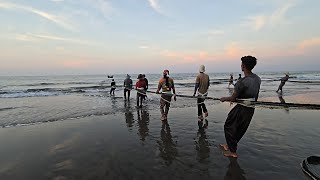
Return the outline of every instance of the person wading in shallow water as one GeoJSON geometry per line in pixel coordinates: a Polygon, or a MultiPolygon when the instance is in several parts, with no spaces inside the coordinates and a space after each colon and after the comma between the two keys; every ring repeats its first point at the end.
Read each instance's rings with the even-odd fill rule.
{"type": "Polygon", "coordinates": [[[286,82],[288,81],[289,77],[289,73],[285,73],[285,77],[281,78],[280,80],[281,82],[279,86],[277,91],[275,92],[278,92],[280,90],[282,93],[282,89],[286,82]]]}
{"type": "Polygon", "coordinates": [[[199,128],[201,124],[202,126],[203,118],[204,120],[203,114],[203,112],[206,118],[208,115],[208,111],[204,102],[205,100],[205,98],[208,94],[208,89],[210,85],[210,83],[209,76],[203,72],[205,72],[205,66],[203,65],[201,65],[199,69],[199,73],[197,77],[196,78],[196,82],[193,96],[195,96],[198,91],[197,105],[198,104],[198,121],[199,128]]]}
{"type": "Polygon", "coordinates": [[[115,79],[112,79],[110,93],[110,95],[114,95],[114,92],[116,88],[116,84],[114,80],[115,79]]]}
{"type": "Polygon", "coordinates": [[[234,86],[233,78],[233,74],[230,74],[230,76],[228,88],[230,88],[230,85],[233,85],[234,86]]]}
{"type": "Polygon", "coordinates": [[[142,105],[142,100],[143,100],[146,93],[145,89],[146,87],[146,83],[144,79],[143,78],[142,74],[140,74],[139,73],[138,78],[139,79],[136,84],[137,96],[137,107],[140,107],[141,109],[142,105]]]}
{"type": "Polygon", "coordinates": [[[128,97],[128,102],[130,99],[130,92],[132,89],[132,85],[133,83],[130,75],[127,74],[127,76],[125,80],[124,81],[124,95],[125,101],[127,97],[128,97]],[[128,93],[128,96],[127,95],[128,93]]]}
{"type": "MultiPolygon", "coordinates": [[[[238,143],[245,133],[250,123],[254,113],[255,109],[251,107],[247,107],[239,104],[237,104],[229,113],[224,126],[225,138],[227,143],[219,145],[225,150],[224,154],[225,156],[237,158],[238,156],[236,152],[238,143]]],[[[242,99],[252,98],[257,101],[259,93],[261,81],[260,77],[253,73],[252,74],[252,70],[255,66],[257,62],[256,58],[251,56],[245,56],[241,58],[242,63],[241,68],[244,73],[245,77],[242,78],[236,83],[233,94],[229,97],[223,97],[219,100],[223,102],[226,101],[235,101],[237,98],[242,99]]]]}
{"type": "Polygon", "coordinates": [[[174,97],[175,102],[176,100],[175,92],[174,81],[169,76],[169,70],[164,70],[163,73],[163,78],[160,79],[158,84],[158,88],[156,92],[158,94],[159,94],[161,89],[162,91],[161,97],[160,100],[160,109],[162,117],[161,120],[163,121],[167,120],[167,118],[169,110],[172,97],[173,95],[174,97]],[[171,92],[172,90],[172,94],[171,92]]]}

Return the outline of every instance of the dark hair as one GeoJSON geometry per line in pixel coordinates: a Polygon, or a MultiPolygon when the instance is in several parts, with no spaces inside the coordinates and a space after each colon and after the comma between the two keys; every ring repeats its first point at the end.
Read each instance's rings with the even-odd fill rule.
{"type": "Polygon", "coordinates": [[[247,69],[252,70],[255,66],[257,63],[257,59],[255,57],[248,55],[250,56],[245,56],[241,58],[241,60],[243,64],[247,69]]]}

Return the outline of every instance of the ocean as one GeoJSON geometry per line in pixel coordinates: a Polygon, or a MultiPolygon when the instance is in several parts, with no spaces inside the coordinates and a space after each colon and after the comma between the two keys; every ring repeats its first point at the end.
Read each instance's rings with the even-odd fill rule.
{"type": "MultiPolygon", "coordinates": [[[[52,121],[56,121],[75,118],[121,112],[124,110],[115,105],[123,96],[123,81],[127,75],[114,75],[113,79],[116,81],[117,89],[114,97],[109,97],[110,86],[112,78],[108,78],[107,75],[88,75],[86,76],[28,76],[0,77],[0,102],[0,126],[5,127],[9,126],[22,125],[52,121]]],[[[291,77],[285,86],[284,96],[316,92],[320,92],[320,72],[295,72],[290,75],[291,77]]],[[[209,96],[214,97],[220,97],[229,95],[233,90],[227,89],[228,85],[229,73],[209,73],[211,85],[209,92],[209,96]]],[[[259,98],[277,96],[275,92],[279,84],[279,79],[284,76],[283,73],[256,73],[262,78],[262,83],[259,98]]],[[[174,80],[176,89],[178,94],[192,95],[193,93],[196,74],[188,73],[190,74],[172,74],[171,76],[174,80]]],[[[159,74],[146,74],[149,81],[149,90],[155,91],[159,80],[162,76],[159,74]]],[[[185,107],[194,106],[193,99],[188,99],[180,98],[178,102],[173,104],[174,107],[185,107]]],[[[158,108],[159,96],[150,93],[148,100],[148,104],[150,108],[158,108]]],[[[132,75],[134,85],[137,80],[137,74],[132,75]]],[[[133,101],[135,98],[135,91],[132,91],[133,95],[131,97],[133,101]]],[[[239,73],[234,73],[234,79],[237,79],[239,73]]],[[[209,102],[213,104],[218,102],[209,102]]]]}
{"type": "MultiPolygon", "coordinates": [[[[224,142],[223,124],[233,104],[210,100],[205,101],[209,109],[208,128],[200,131],[197,126],[197,112],[195,99],[177,97],[177,101],[172,102],[167,126],[160,122],[159,102],[160,98],[157,94],[148,94],[144,107],[140,109],[135,107],[136,91],[132,90],[130,103],[123,100],[123,81],[127,75],[123,74],[113,76],[117,86],[114,97],[109,95],[111,80],[107,75],[51,76],[4,76],[0,77],[0,159],[0,179],[190,179],[302,179],[307,179],[300,169],[300,161],[308,156],[319,153],[320,129],[319,114],[318,110],[305,110],[285,108],[257,108],[249,129],[240,143],[238,162],[223,156],[218,144],[224,142]]],[[[262,79],[259,101],[264,101],[320,104],[320,72],[290,72],[290,78],[284,87],[281,97],[275,92],[280,84],[279,79],[284,76],[283,72],[257,73],[262,79]]],[[[229,73],[209,73],[211,86],[208,93],[210,97],[218,97],[228,96],[233,92],[233,88],[228,88],[229,73]]],[[[177,94],[193,95],[196,73],[170,74],[175,83],[177,94]]],[[[146,74],[150,91],[155,91],[162,74],[146,74]]],[[[130,74],[135,85],[137,74],[130,74]]],[[[238,78],[238,72],[233,72],[234,79],[238,78]]]]}

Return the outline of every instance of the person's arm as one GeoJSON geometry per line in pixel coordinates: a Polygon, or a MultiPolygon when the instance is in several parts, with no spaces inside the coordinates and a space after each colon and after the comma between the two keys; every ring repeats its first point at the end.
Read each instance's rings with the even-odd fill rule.
{"type": "Polygon", "coordinates": [[[199,83],[196,83],[195,86],[194,92],[193,96],[195,96],[197,91],[199,87],[199,83]]]}
{"type": "Polygon", "coordinates": [[[129,86],[128,84],[130,91],[132,89],[133,83],[131,79],[129,81],[129,86]]]}
{"type": "Polygon", "coordinates": [[[197,75],[195,85],[194,92],[193,96],[195,96],[197,91],[199,88],[200,83],[200,79],[197,75]]]}
{"type": "Polygon", "coordinates": [[[156,92],[158,95],[161,88],[161,79],[158,84],[158,87],[156,92]]]}
{"type": "Polygon", "coordinates": [[[221,103],[222,102],[229,101],[233,102],[231,101],[235,101],[238,96],[236,92],[234,92],[231,96],[227,97],[224,97],[220,98],[221,103]]]}
{"type": "Polygon", "coordinates": [[[176,102],[176,92],[174,84],[174,81],[172,79],[172,90],[174,95],[174,99],[176,102]]]}
{"type": "Polygon", "coordinates": [[[232,95],[228,97],[224,97],[220,98],[221,103],[222,102],[227,101],[235,101],[245,88],[243,85],[242,81],[238,81],[240,82],[237,82],[234,89],[235,89],[232,95]]]}
{"type": "Polygon", "coordinates": [[[146,89],[148,89],[148,80],[146,78],[146,89]]]}
{"type": "Polygon", "coordinates": [[[138,86],[138,82],[136,82],[135,90],[136,89],[137,91],[138,86]]]}
{"type": "Polygon", "coordinates": [[[176,92],[174,87],[172,88],[174,96],[174,100],[176,101],[176,92]]]}

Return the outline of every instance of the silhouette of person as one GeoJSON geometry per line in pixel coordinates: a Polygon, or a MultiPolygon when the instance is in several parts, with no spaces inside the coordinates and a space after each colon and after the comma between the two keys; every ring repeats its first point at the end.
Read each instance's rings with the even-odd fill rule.
{"type": "Polygon", "coordinates": [[[125,111],[125,117],[127,126],[129,129],[130,131],[132,127],[134,122],[134,118],[131,107],[130,102],[125,101],[127,102],[124,103],[125,111]]]}
{"type": "MultiPolygon", "coordinates": [[[[278,94],[278,97],[281,103],[285,104],[286,103],[283,97],[282,92],[278,94]]],[[[284,110],[288,113],[289,113],[289,107],[285,105],[284,106],[284,110]]]]}
{"type": "Polygon", "coordinates": [[[224,178],[224,180],[246,180],[245,174],[244,170],[240,167],[237,161],[238,160],[234,158],[230,158],[230,157],[228,158],[230,162],[228,166],[228,169],[224,178]]]}
{"type": "Polygon", "coordinates": [[[138,135],[140,136],[140,140],[142,141],[146,141],[145,140],[148,135],[149,131],[148,127],[149,121],[149,113],[145,110],[141,110],[141,112],[138,108],[137,112],[138,116],[138,135]]]}
{"type": "Polygon", "coordinates": [[[197,132],[198,140],[196,143],[197,157],[198,162],[202,162],[206,159],[210,157],[210,144],[207,138],[207,137],[206,133],[204,129],[199,129],[198,134],[197,132]]]}
{"type": "Polygon", "coordinates": [[[171,165],[173,161],[176,157],[178,155],[178,151],[176,147],[176,143],[172,140],[171,131],[169,125],[167,121],[163,121],[162,124],[161,132],[161,136],[160,141],[158,141],[159,146],[160,156],[165,162],[166,165],[169,166],[171,165]]]}

